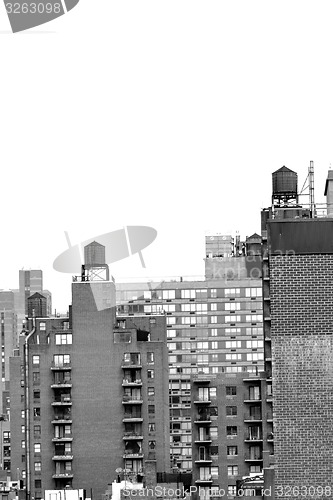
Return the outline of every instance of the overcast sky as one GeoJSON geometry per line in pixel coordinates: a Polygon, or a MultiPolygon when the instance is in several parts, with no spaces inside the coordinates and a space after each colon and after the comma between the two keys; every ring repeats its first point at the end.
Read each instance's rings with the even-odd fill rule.
{"type": "Polygon", "coordinates": [[[78,6],[65,16],[26,33],[10,34],[4,6],[0,6],[1,79],[0,83],[1,247],[1,288],[17,288],[19,268],[43,268],[45,286],[53,292],[55,308],[65,310],[70,300],[70,276],[52,271],[53,259],[67,247],[64,231],[68,231],[72,244],[129,225],[147,225],[156,228],[158,235],[154,243],[143,252],[147,268],[142,270],[137,254],[111,267],[115,277],[134,276],[203,275],[204,239],[206,230],[227,233],[239,231],[243,237],[260,231],[260,209],[270,204],[272,172],[284,165],[298,172],[300,188],[306,178],[309,161],[314,160],[316,201],[323,201],[324,182],[333,157],[333,83],[332,58],[333,36],[332,23],[333,5],[331,1],[203,0],[81,0],[78,6]]]}

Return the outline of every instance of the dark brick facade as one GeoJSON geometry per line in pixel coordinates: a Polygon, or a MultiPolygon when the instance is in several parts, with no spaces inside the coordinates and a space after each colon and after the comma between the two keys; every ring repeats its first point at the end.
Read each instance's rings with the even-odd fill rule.
{"type": "MultiPolygon", "coordinates": [[[[332,477],[333,465],[333,422],[332,418],[333,408],[333,289],[332,285],[333,269],[333,255],[327,254],[291,255],[271,255],[269,259],[273,382],[273,405],[275,433],[275,493],[278,498],[333,498],[333,481],[332,477]]],[[[309,238],[311,239],[311,228],[316,221],[307,225],[309,238]]]]}

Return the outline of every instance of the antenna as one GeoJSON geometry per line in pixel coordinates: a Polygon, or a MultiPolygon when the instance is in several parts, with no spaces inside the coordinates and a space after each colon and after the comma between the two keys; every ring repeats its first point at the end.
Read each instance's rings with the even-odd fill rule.
{"type": "Polygon", "coordinates": [[[309,199],[310,205],[311,217],[315,217],[315,209],[314,190],[314,168],[313,161],[310,161],[309,174],[309,199]]]}

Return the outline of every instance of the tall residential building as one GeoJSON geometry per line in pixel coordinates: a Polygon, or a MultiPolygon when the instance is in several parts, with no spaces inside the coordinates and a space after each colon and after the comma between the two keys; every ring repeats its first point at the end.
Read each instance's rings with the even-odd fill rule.
{"type": "Polygon", "coordinates": [[[17,345],[17,315],[14,302],[14,292],[10,291],[0,291],[0,321],[1,355],[1,370],[0,393],[0,415],[5,415],[8,419],[10,414],[8,401],[9,395],[9,357],[13,355],[13,350],[17,345]]]}
{"type": "Polygon", "coordinates": [[[215,496],[231,499],[248,495],[252,498],[261,499],[264,486],[263,469],[269,467],[273,460],[273,416],[267,407],[267,401],[271,396],[267,391],[266,376],[264,372],[257,375],[246,373],[223,373],[216,376],[200,374],[192,376],[192,415],[193,437],[193,485],[197,487],[194,497],[206,500],[215,496]]]}
{"type": "Polygon", "coordinates": [[[261,258],[255,245],[262,241],[260,236],[254,235],[243,244],[237,240],[237,248],[228,236],[221,240],[228,243],[225,257],[210,252],[208,246],[206,254],[206,279],[199,281],[170,280],[159,282],[117,284],[117,297],[118,313],[132,315],[143,314],[149,316],[158,313],[164,313],[166,317],[169,360],[170,427],[171,439],[170,443],[171,465],[177,465],[180,470],[190,472],[192,468],[191,380],[191,375],[201,372],[208,374],[248,372],[257,373],[263,370],[264,364],[262,320],[262,299],[261,258]]]}
{"type": "Polygon", "coordinates": [[[117,469],[126,470],[127,480],[144,481],[145,460],[154,460],[158,471],[167,471],[169,467],[168,367],[165,319],[163,315],[152,317],[115,317],[115,286],[113,280],[106,280],[107,273],[102,277],[98,270],[102,267],[108,271],[105,262],[89,262],[72,284],[72,305],[69,317],[40,317],[30,320],[31,329],[20,337],[20,349],[10,361],[11,387],[12,471],[19,470],[21,478],[25,481],[27,498],[42,499],[45,491],[69,487],[86,489],[87,494],[99,499],[111,481],[117,478],[117,469]]]}
{"type": "MultiPolygon", "coordinates": [[[[332,308],[333,294],[332,283],[333,261],[333,218],[320,217],[310,192],[310,205],[305,207],[298,203],[297,174],[284,167],[273,174],[273,188],[272,207],[262,212],[264,251],[264,305],[266,367],[268,376],[272,374],[275,460],[275,498],[331,498],[333,493],[332,472],[333,468],[332,445],[333,379],[332,375],[333,357],[333,312],[332,308]]],[[[330,208],[333,177],[329,174],[325,191],[330,208]]]]}

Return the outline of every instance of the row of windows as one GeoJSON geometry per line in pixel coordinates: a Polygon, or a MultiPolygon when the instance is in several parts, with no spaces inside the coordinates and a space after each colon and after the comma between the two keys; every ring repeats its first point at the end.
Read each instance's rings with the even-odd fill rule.
{"type": "MultiPolygon", "coordinates": [[[[258,374],[258,370],[257,361],[251,361],[255,364],[251,365],[237,366],[220,366],[222,365],[216,366],[200,366],[201,371],[206,374],[229,373],[236,373],[245,372],[258,374]]],[[[170,375],[177,375],[182,374],[186,375],[197,374],[198,372],[198,367],[171,367],[170,365],[169,370],[170,375]]]]}
{"type": "MultiPolygon", "coordinates": [[[[176,295],[182,299],[205,299],[209,296],[210,298],[225,297],[240,297],[244,289],[238,288],[231,288],[209,289],[206,288],[202,289],[192,289],[170,290],[147,290],[142,293],[142,291],[137,291],[133,290],[129,291],[125,291],[117,290],[117,303],[123,303],[135,300],[172,300],[176,299],[176,295]]],[[[245,289],[245,297],[262,297],[262,287],[250,287],[245,289]]]]}
{"type": "Polygon", "coordinates": [[[264,359],[264,354],[259,352],[252,353],[244,353],[243,355],[240,353],[230,354],[226,353],[214,354],[185,354],[169,355],[169,364],[178,363],[186,363],[207,364],[210,362],[237,361],[245,360],[248,361],[260,361],[264,359]]]}
{"type": "MultiPolygon", "coordinates": [[[[202,337],[204,338],[216,336],[222,337],[230,335],[230,336],[243,335],[259,336],[263,335],[263,329],[260,327],[252,327],[242,328],[238,327],[232,328],[228,327],[226,328],[203,328],[196,328],[195,333],[195,337],[198,338],[202,337]]],[[[168,329],[167,334],[167,338],[170,339],[177,337],[181,337],[185,338],[189,337],[193,337],[194,333],[188,329],[178,329],[174,330],[172,329],[168,329]]]]}
{"type": "MultiPolygon", "coordinates": [[[[214,341],[207,342],[209,341],[179,342],[169,342],[168,347],[169,351],[188,350],[202,350],[215,349],[219,348],[222,349],[225,345],[225,349],[242,348],[242,341],[231,341],[227,340],[222,342],[214,341]]],[[[243,342],[243,349],[246,346],[247,349],[254,348],[263,348],[263,340],[248,340],[243,342]]]]}
{"type": "Polygon", "coordinates": [[[173,325],[180,324],[185,325],[208,324],[215,324],[243,322],[250,323],[262,322],[263,317],[262,314],[249,314],[244,315],[208,316],[183,316],[179,317],[171,316],[166,318],[167,325],[173,325]]]}
{"type": "Polygon", "coordinates": [[[180,304],[180,310],[178,306],[176,309],[176,304],[158,304],[144,305],[143,312],[147,314],[154,314],[166,312],[166,313],[187,312],[197,313],[202,314],[208,311],[224,311],[235,311],[246,310],[246,309],[254,311],[262,309],[262,302],[255,301],[243,302],[233,302],[219,303],[210,303],[208,308],[208,303],[192,303],[180,304]]]}

